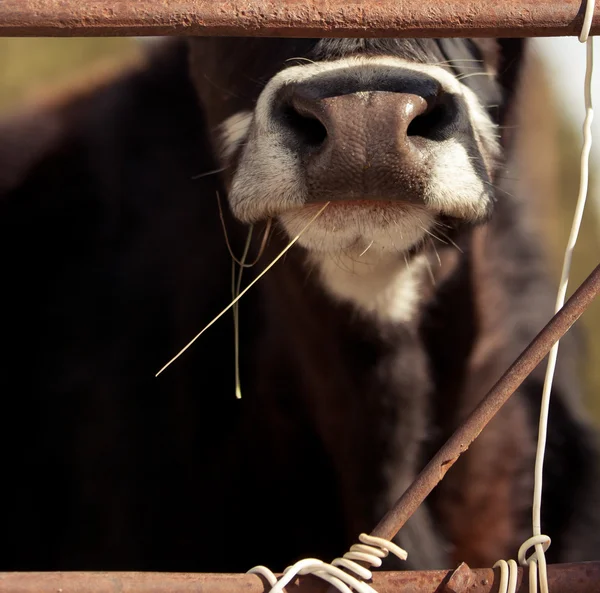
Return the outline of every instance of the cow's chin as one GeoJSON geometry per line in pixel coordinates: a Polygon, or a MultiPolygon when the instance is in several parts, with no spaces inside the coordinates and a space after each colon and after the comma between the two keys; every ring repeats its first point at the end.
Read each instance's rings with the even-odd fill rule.
{"type": "Polygon", "coordinates": [[[436,225],[435,216],[424,207],[404,203],[368,200],[354,200],[317,203],[289,210],[279,215],[279,220],[291,239],[299,235],[298,243],[312,253],[341,253],[353,257],[362,257],[368,252],[370,258],[377,254],[402,254],[407,253],[419,246],[427,236],[431,236],[431,229],[436,225]]]}

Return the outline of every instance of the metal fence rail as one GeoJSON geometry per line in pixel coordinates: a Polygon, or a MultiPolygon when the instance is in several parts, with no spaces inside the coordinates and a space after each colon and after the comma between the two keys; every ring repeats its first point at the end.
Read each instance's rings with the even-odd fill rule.
{"type": "MultiPolygon", "coordinates": [[[[582,2],[577,0],[241,0],[0,0],[0,36],[81,36],[194,35],[313,37],[319,36],[400,37],[464,36],[479,37],[513,37],[574,35],[579,33],[583,19],[582,2]]],[[[600,3],[597,3],[591,33],[600,33],[600,3]]]]}
{"type": "MultiPolygon", "coordinates": [[[[263,593],[270,588],[256,575],[238,574],[198,574],[99,572],[32,573],[0,573],[0,592],[5,593],[236,593],[263,593]]],[[[374,573],[372,586],[380,593],[497,593],[499,570],[485,569],[471,569],[463,563],[456,571],[428,571],[380,572],[374,573]]],[[[549,587],[552,593],[598,593],[600,580],[600,562],[591,562],[548,566],[549,587]]],[[[330,585],[313,577],[301,577],[294,583],[286,587],[287,593],[326,593],[330,585]]],[[[517,593],[528,592],[528,573],[519,568],[517,593]]]]}

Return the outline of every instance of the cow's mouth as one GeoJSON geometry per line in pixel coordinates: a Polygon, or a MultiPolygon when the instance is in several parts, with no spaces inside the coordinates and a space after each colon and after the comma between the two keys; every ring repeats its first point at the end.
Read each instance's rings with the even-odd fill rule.
{"type": "Polygon", "coordinates": [[[332,253],[341,252],[358,257],[368,250],[374,253],[378,252],[404,254],[419,247],[427,237],[433,236],[431,229],[437,225],[436,217],[427,208],[394,201],[382,200],[360,200],[352,199],[347,201],[323,202],[315,203],[285,211],[278,217],[291,238],[300,235],[299,243],[311,251],[332,253]]]}

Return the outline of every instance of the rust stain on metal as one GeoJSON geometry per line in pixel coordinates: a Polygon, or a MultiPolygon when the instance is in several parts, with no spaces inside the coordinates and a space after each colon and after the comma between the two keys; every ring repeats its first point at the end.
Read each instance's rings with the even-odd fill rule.
{"type": "Polygon", "coordinates": [[[549,322],[503,375],[463,423],[440,449],[392,508],[372,531],[372,535],[391,540],[438,483],[456,460],[463,453],[520,385],[549,352],[552,347],[570,328],[600,292],[600,265],[598,265],[560,310],[549,322]]]}
{"type": "MultiPolygon", "coordinates": [[[[111,572],[15,572],[0,574],[0,593],[264,593],[271,588],[257,575],[241,574],[210,574],[111,572]]],[[[499,572],[491,569],[471,569],[463,563],[454,571],[423,571],[375,572],[371,585],[380,593],[487,593],[494,593],[498,590],[499,572]]],[[[600,578],[600,562],[582,563],[548,566],[549,587],[553,593],[597,593],[600,578]]],[[[309,575],[300,578],[286,588],[287,593],[327,593],[329,584],[309,575]]],[[[517,593],[528,592],[527,578],[523,578],[523,569],[519,568],[517,593]]]]}
{"type": "Polygon", "coordinates": [[[473,580],[473,575],[471,570],[467,564],[463,562],[458,567],[452,574],[446,583],[443,592],[446,593],[465,593],[473,580]]]}
{"type": "MultiPolygon", "coordinates": [[[[136,0],[132,2],[116,0],[3,0],[0,4],[0,35],[8,36],[141,35],[210,35],[315,37],[326,36],[391,37],[492,36],[549,36],[578,34],[582,23],[581,0],[443,0],[369,0],[225,0],[136,0]]],[[[600,5],[597,5],[591,34],[600,33],[600,5]]]]}

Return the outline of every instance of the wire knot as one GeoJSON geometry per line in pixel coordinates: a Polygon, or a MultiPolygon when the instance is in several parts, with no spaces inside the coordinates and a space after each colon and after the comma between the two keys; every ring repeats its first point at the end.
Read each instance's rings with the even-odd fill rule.
{"type": "MultiPolygon", "coordinates": [[[[529,567],[529,589],[530,593],[537,593],[538,576],[542,593],[548,593],[545,553],[550,546],[551,540],[549,536],[541,534],[530,537],[520,547],[518,553],[518,559],[520,564],[524,567],[529,567]],[[527,556],[528,551],[534,547],[534,552],[527,556]],[[541,567],[538,572],[538,565],[541,567]]],[[[498,589],[498,593],[516,593],[517,586],[518,568],[517,562],[511,559],[507,561],[500,560],[494,564],[494,568],[500,568],[500,581],[498,589]]]]}
{"type": "Polygon", "coordinates": [[[519,563],[523,566],[529,566],[529,589],[530,593],[537,593],[537,585],[539,580],[541,593],[548,593],[547,567],[546,564],[545,552],[549,548],[551,541],[550,537],[546,535],[541,534],[533,536],[524,542],[519,549],[518,556],[519,563]],[[533,553],[527,558],[527,552],[534,547],[533,553]]]}
{"type": "Polygon", "coordinates": [[[351,593],[355,590],[359,593],[378,593],[369,585],[363,581],[372,580],[372,572],[357,562],[363,562],[373,567],[381,566],[382,560],[391,553],[402,560],[406,560],[408,555],[406,551],[390,541],[363,533],[358,537],[361,543],[353,545],[343,557],[334,559],[330,565],[318,559],[310,558],[301,560],[286,568],[279,581],[271,570],[264,566],[256,566],[247,572],[264,576],[271,587],[270,593],[281,593],[284,589],[296,576],[311,574],[329,583],[335,587],[342,593],[351,593]],[[353,575],[346,571],[354,572],[353,575]]]}
{"type": "Polygon", "coordinates": [[[518,556],[519,563],[523,566],[528,566],[533,562],[538,563],[545,562],[545,558],[544,554],[550,546],[551,542],[551,538],[543,534],[530,537],[519,547],[518,556]],[[527,558],[527,552],[532,548],[534,548],[534,552],[527,558]]]}

